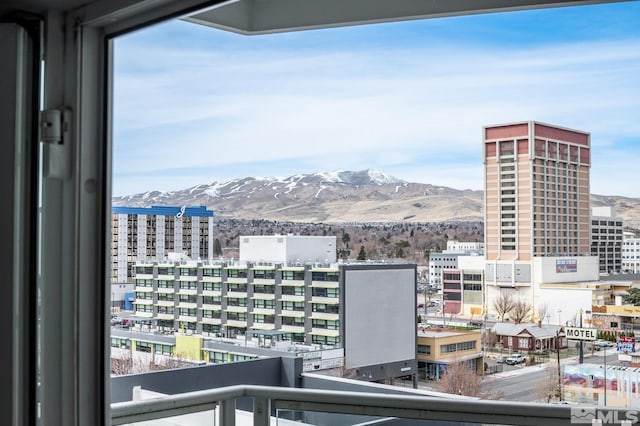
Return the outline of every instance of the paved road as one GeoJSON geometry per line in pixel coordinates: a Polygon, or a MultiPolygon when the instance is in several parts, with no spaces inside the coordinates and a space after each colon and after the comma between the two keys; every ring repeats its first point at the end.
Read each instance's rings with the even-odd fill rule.
{"type": "MultiPolygon", "coordinates": [[[[548,368],[557,368],[555,363],[547,363],[527,367],[523,365],[509,366],[504,364],[502,373],[485,376],[485,392],[494,393],[498,391],[502,393],[502,400],[522,402],[544,402],[550,389],[555,385],[551,380],[557,380],[557,375],[552,375],[548,368]]],[[[585,363],[603,365],[604,357],[602,352],[597,352],[593,355],[585,353],[585,363]]],[[[436,390],[435,382],[419,381],[419,388],[426,390],[436,390]]],[[[607,365],[619,364],[617,360],[617,353],[607,351],[607,365]]],[[[561,364],[577,364],[577,357],[561,359],[561,364]]]]}
{"type": "MultiPolygon", "coordinates": [[[[515,366],[504,366],[504,371],[486,378],[486,382],[487,390],[494,391],[501,391],[503,394],[503,400],[526,402],[530,402],[543,401],[548,391],[554,384],[550,383],[552,377],[549,368],[557,368],[557,365],[553,363],[547,363],[526,367],[521,365],[515,366]]],[[[604,361],[604,357],[602,352],[596,352],[592,357],[591,354],[585,354],[585,363],[602,365],[604,361]]],[[[617,359],[617,353],[608,351],[606,361],[608,365],[618,364],[617,359]]],[[[566,358],[561,360],[561,364],[573,364],[577,363],[576,357],[566,358]]]]}

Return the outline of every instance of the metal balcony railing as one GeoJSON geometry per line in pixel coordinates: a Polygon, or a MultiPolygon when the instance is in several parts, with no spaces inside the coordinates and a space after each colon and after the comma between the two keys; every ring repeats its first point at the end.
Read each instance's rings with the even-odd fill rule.
{"type": "MultiPolygon", "coordinates": [[[[236,399],[241,398],[253,398],[253,426],[269,426],[272,410],[305,411],[422,420],[434,420],[482,424],[519,425],[570,425],[579,420],[588,424],[592,421],[572,417],[577,406],[562,405],[478,400],[454,396],[450,399],[423,396],[368,393],[246,385],[239,385],[208,390],[191,392],[146,400],[116,403],[111,405],[112,425],[120,425],[164,418],[217,409],[217,414],[212,414],[211,424],[236,426],[236,399]]],[[[577,409],[589,409],[595,411],[595,407],[581,407],[577,409]]],[[[625,419],[623,412],[616,419],[625,419]]]]}

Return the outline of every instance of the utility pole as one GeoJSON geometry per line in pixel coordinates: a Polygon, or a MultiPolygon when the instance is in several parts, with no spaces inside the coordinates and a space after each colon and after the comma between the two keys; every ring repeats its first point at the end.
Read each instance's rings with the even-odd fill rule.
{"type": "MultiPolygon", "coordinates": [[[[581,338],[580,342],[579,355],[579,364],[583,364],[584,362],[584,356],[583,341],[581,338]]],[[[580,328],[584,327],[583,326],[583,310],[581,307],[579,311],[580,317],[580,328]]]]}
{"type": "Polygon", "coordinates": [[[562,378],[561,374],[560,353],[560,337],[559,339],[560,328],[556,333],[556,345],[558,372],[558,395],[559,401],[562,401],[562,378]]]}
{"type": "Polygon", "coordinates": [[[605,346],[603,347],[604,351],[604,404],[605,408],[607,404],[607,374],[606,355],[606,351],[607,347],[605,346]]]}

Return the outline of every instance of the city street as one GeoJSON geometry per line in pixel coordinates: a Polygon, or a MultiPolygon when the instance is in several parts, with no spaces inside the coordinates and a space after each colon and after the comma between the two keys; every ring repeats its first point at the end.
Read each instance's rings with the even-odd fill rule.
{"type": "MultiPolygon", "coordinates": [[[[502,400],[507,401],[530,402],[544,402],[550,391],[555,385],[557,378],[557,373],[549,370],[558,368],[554,361],[531,366],[502,364],[503,368],[502,372],[486,376],[484,384],[486,392],[493,394],[497,392],[502,392],[502,400]]],[[[585,363],[603,365],[604,361],[604,352],[600,351],[593,354],[585,352],[585,363]]],[[[606,365],[619,365],[616,351],[607,351],[606,365]]],[[[425,390],[437,390],[436,382],[429,381],[419,381],[419,388],[425,390]]],[[[561,359],[561,364],[577,364],[577,356],[561,359]]],[[[495,361],[487,357],[487,363],[495,366],[495,361]]]]}
{"type": "MultiPolygon", "coordinates": [[[[551,377],[558,377],[549,370],[557,368],[557,364],[550,362],[527,367],[520,365],[513,366],[505,365],[503,372],[486,377],[487,386],[493,391],[501,391],[503,394],[503,400],[527,402],[531,402],[542,401],[548,391],[555,383],[551,383],[551,377]]],[[[589,353],[585,355],[585,364],[603,365],[604,361],[604,354],[601,350],[600,352],[595,352],[593,356],[589,353]]],[[[607,365],[616,365],[620,364],[617,360],[617,353],[614,351],[607,351],[606,361],[607,365]]],[[[575,364],[578,362],[576,357],[561,359],[561,364],[575,364]]]]}

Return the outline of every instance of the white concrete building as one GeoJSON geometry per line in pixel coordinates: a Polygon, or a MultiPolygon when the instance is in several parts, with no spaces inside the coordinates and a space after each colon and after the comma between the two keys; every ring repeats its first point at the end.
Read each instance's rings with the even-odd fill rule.
{"type": "Polygon", "coordinates": [[[267,235],[265,236],[242,236],[240,239],[240,263],[254,262],[273,262],[288,263],[292,264],[297,263],[301,264],[310,263],[324,263],[326,264],[336,262],[336,242],[337,240],[335,236],[311,236],[289,235],[267,235]]]}
{"type": "Polygon", "coordinates": [[[447,243],[447,249],[441,253],[431,253],[429,257],[428,284],[437,288],[442,287],[442,275],[444,270],[458,269],[458,258],[462,256],[473,255],[484,255],[484,243],[480,242],[462,242],[450,239],[447,243]]]}
{"type": "Polygon", "coordinates": [[[133,266],[136,262],[152,260],[161,261],[168,258],[169,253],[176,253],[185,255],[193,259],[212,259],[213,255],[212,247],[213,243],[213,219],[214,213],[203,206],[188,207],[184,206],[154,206],[149,208],[133,207],[112,207],[112,269],[111,278],[112,284],[132,283],[133,266]]]}
{"type": "Polygon", "coordinates": [[[445,252],[448,253],[460,252],[464,253],[479,252],[484,252],[484,242],[462,242],[454,240],[448,240],[447,243],[447,248],[445,252]]]}
{"type": "Polygon", "coordinates": [[[486,312],[486,297],[484,277],[484,269],[485,263],[484,256],[476,255],[464,255],[457,258],[459,266],[455,269],[444,270],[442,274],[443,278],[443,287],[444,313],[448,314],[468,316],[472,318],[483,318],[486,312]]]}
{"type": "Polygon", "coordinates": [[[623,222],[622,218],[618,217],[614,207],[608,206],[604,207],[591,207],[591,255],[599,257],[600,268],[600,273],[612,274],[619,273],[622,269],[623,222]]]}
{"type": "Polygon", "coordinates": [[[624,233],[621,251],[622,272],[627,273],[633,273],[635,274],[640,273],[640,238],[637,238],[634,233],[624,233]]]}

